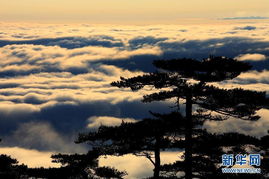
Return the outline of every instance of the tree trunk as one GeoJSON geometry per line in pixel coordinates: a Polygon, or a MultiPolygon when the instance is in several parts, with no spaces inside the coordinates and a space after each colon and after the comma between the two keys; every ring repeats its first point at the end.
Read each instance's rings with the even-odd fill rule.
{"type": "Polygon", "coordinates": [[[154,174],[154,178],[157,179],[159,178],[160,172],[160,164],[161,166],[160,159],[160,137],[156,137],[156,142],[154,152],[155,159],[154,174]]]}
{"type": "Polygon", "coordinates": [[[192,96],[190,92],[186,97],[186,121],[185,138],[185,166],[186,164],[185,173],[185,178],[188,179],[192,179],[192,132],[193,128],[192,119],[192,96]]]}

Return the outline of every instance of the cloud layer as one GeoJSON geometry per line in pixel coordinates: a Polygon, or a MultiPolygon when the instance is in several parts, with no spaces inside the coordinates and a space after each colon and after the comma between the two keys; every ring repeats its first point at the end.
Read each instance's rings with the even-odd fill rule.
{"type": "MultiPolygon", "coordinates": [[[[112,81],[119,80],[120,76],[129,77],[156,70],[152,67],[152,61],[158,59],[182,58],[182,57],[202,59],[212,55],[235,57],[239,60],[249,62],[254,66],[252,71],[242,74],[238,78],[228,82],[220,83],[226,87],[240,87],[248,89],[269,91],[269,38],[268,23],[244,23],[190,25],[118,26],[101,26],[87,24],[73,25],[53,25],[15,24],[1,23],[0,28],[0,132],[3,141],[2,146],[17,150],[24,148],[26,150],[36,150],[49,153],[56,152],[83,152],[87,150],[87,146],[73,144],[73,142],[79,132],[86,131],[97,127],[101,124],[110,125],[119,125],[123,120],[132,122],[150,116],[149,111],[163,112],[171,110],[172,102],[168,101],[159,103],[144,104],[140,102],[143,94],[149,93],[153,90],[148,88],[138,92],[132,92],[127,89],[120,89],[109,86],[112,81]]],[[[229,128],[231,120],[222,124],[223,130],[227,132],[231,129],[237,129],[243,133],[259,136],[265,135],[268,112],[263,112],[263,117],[258,125],[259,129],[255,128],[252,123],[245,123],[240,128],[236,121],[232,121],[234,126],[229,128]]],[[[212,130],[222,125],[211,123],[206,127],[212,130]]]]}

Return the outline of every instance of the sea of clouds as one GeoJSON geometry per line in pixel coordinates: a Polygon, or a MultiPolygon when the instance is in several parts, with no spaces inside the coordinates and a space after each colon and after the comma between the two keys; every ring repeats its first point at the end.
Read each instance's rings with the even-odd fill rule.
{"type": "MultiPolygon", "coordinates": [[[[247,61],[253,65],[252,71],[242,74],[234,80],[221,83],[224,87],[240,87],[248,89],[263,91],[269,91],[269,23],[251,22],[242,23],[204,24],[174,25],[128,26],[79,24],[50,24],[0,23],[0,135],[2,139],[0,153],[6,153],[18,158],[22,162],[26,163],[30,166],[57,166],[50,163],[49,154],[61,152],[70,153],[87,151],[89,146],[74,144],[77,134],[81,132],[94,129],[102,124],[111,125],[119,125],[122,120],[129,121],[139,120],[145,117],[150,117],[149,111],[165,112],[171,110],[171,101],[144,104],[140,102],[143,94],[150,93],[152,89],[147,88],[142,91],[133,92],[128,89],[120,89],[110,86],[111,81],[119,80],[120,76],[129,77],[155,71],[152,65],[152,61],[158,59],[185,58],[192,58],[201,59],[206,58],[210,55],[231,57],[243,61],[247,61]],[[33,160],[28,160],[30,155],[33,160]]],[[[212,131],[232,132],[236,130],[243,133],[260,137],[267,134],[269,127],[268,110],[263,109],[258,112],[262,117],[259,122],[240,121],[232,119],[220,124],[216,122],[206,123],[205,127],[212,131]]],[[[132,176],[140,176],[140,174],[131,171],[132,176]]]]}

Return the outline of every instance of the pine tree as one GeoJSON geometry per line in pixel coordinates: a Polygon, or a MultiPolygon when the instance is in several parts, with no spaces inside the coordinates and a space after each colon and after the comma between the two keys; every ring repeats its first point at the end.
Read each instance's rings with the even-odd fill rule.
{"type": "MultiPolygon", "coordinates": [[[[241,89],[242,88],[230,89],[226,89],[218,87],[220,81],[230,80],[236,77],[241,73],[250,70],[251,66],[247,63],[241,62],[231,58],[221,57],[211,57],[208,58],[201,61],[192,59],[159,60],[154,62],[154,64],[159,70],[159,71],[127,79],[122,77],[120,81],[114,82],[111,85],[123,88],[130,88],[134,91],[139,90],[147,86],[155,87],[159,92],[149,94],[144,96],[142,101],[144,102],[161,101],[171,99],[176,99],[176,103],[179,111],[181,105],[180,101],[185,101],[185,140],[183,146],[185,149],[184,165],[181,165],[185,172],[185,178],[188,179],[199,176],[194,175],[196,168],[192,167],[197,164],[199,160],[194,156],[195,144],[194,142],[204,135],[197,127],[197,122],[202,123],[207,120],[225,120],[229,118],[237,118],[243,120],[258,120],[259,116],[256,115],[256,111],[262,108],[266,101],[265,92],[259,92],[241,89]],[[196,111],[193,110],[195,106],[196,111]]],[[[206,160],[206,156],[200,156],[200,160],[206,160]]],[[[213,155],[214,153],[211,154],[207,152],[207,155],[213,155]]]]}
{"type": "Polygon", "coordinates": [[[166,115],[162,114],[150,113],[156,118],[152,119],[144,119],[140,121],[133,123],[128,123],[124,122],[119,126],[101,126],[98,130],[94,132],[90,132],[86,134],[80,134],[78,138],[77,143],[88,142],[94,149],[99,151],[103,155],[114,155],[118,156],[128,154],[133,154],[137,156],[141,156],[145,157],[153,164],[154,168],[154,178],[159,178],[160,174],[161,163],[160,152],[167,149],[176,147],[173,145],[181,139],[175,138],[183,131],[177,126],[182,126],[184,121],[179,112],[174,112],[166,115]],[[177,119],[182,118],[182,121],[177,119]]]}
{"type": "Polygon", "coordinates": [[[27,166],[23,164],[18,164],[19,162],[15,159],[9,156],[3,154],[1,155],[0,156],[0,178],[11,179],[18,179],[22,176],[26,174],[27,168],[27,166]]]}
{"type": "Polygon", "coordinates": [[[102,177],[109,178],[115,178],[122,179],[123,175],[124,176],[128,174],[124,171],[118,171],[117,169],[109,167],[99,167],[98,164],[98,159],[100,156],[100,151],[96,150],[91,150],[86,154],[58,154],[52,155],[53,162],[62,164],[62,167],[57,170],[54,172],[54,176],[50,176],[55,179],[55,175],[62,178],[82,178],[89,179],[87,178],[93,179],[102,177]]]}

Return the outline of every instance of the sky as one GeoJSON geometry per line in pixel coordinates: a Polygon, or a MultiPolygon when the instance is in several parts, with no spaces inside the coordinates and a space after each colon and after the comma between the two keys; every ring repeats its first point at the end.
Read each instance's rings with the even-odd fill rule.
{"type": "MultiPolygon", "coordinates": [[[[79,132],[94,130],[101,124],[110,125],[118,125],[123,121],[134,121],[150,116],[149,111],[168,112],[173,101],[155,102],[146,105],[140,101],[143,95],[149,93],[152,89],[146,89],[134,93],[127,89],[120,89],[110,86],[111,81],[119,80],[120,76],[130,77],[153,71],[152,61],[157,59],[186,58],[204,59],[211,55],[232,57],[250,63],[254,66],[251,71],[241,74],[238,78],[218,84],[226,88],[241,87],[247,89],[269,92],[269,5],[268,0],[239,0],[235,1],[227,0],[190,0],[186,1],[170,0],[138,0],[134,1],[124,0],[101,0],[97,1],[81,0],[74,1],[68,0],[14,0],[10,1],[0,0],[0,134],[2,141],[0,145],[0,153],[8,154],[31,167],[39,167],[60,166],[51,162],[50,155],[56,153],[85,153],[90,146],[73,144],[79,132]]],[[[257,112],[262,117],[257,123],[230,119],[224,122],[207,122],[204,127],[212,132],[238,132],[259,137],[266,135],[269,128],[269,110],[263,109],[257,112]]],[[[127,166],[127,172],[134,178],[144,175],[152,175],[152,167],[145,159],[140,172],[131,168],[138,168],[143,159],[128,155],[124,158],[113,158],[99,160],[102,165],[116,165],[121,169],[127,166]]],[[[170,162],[182,153],[168,153],[161,154],[165,161],[170,162]]]]}
{"type": "Polygon", "coordinates": [[[48,0],[44,1],[40,0],[11,0],[13,1],[0,0],[0,20],[5,21],[19,21],[54,22],[79,22],[102,23],[136,24],[159,23],[179,23],[183,18],[188,19],[211,19],[244,16],[260,16],[265,17],[269,16],[269,2],[266,0],[238,0],[234,1],[230,0],[220,0],[216,1],[212,0],[190,0],[186,1],[170,0],[138,0],[134,1],[128,0],[100,0],[96,1],[82,0],[48,0]]]}

